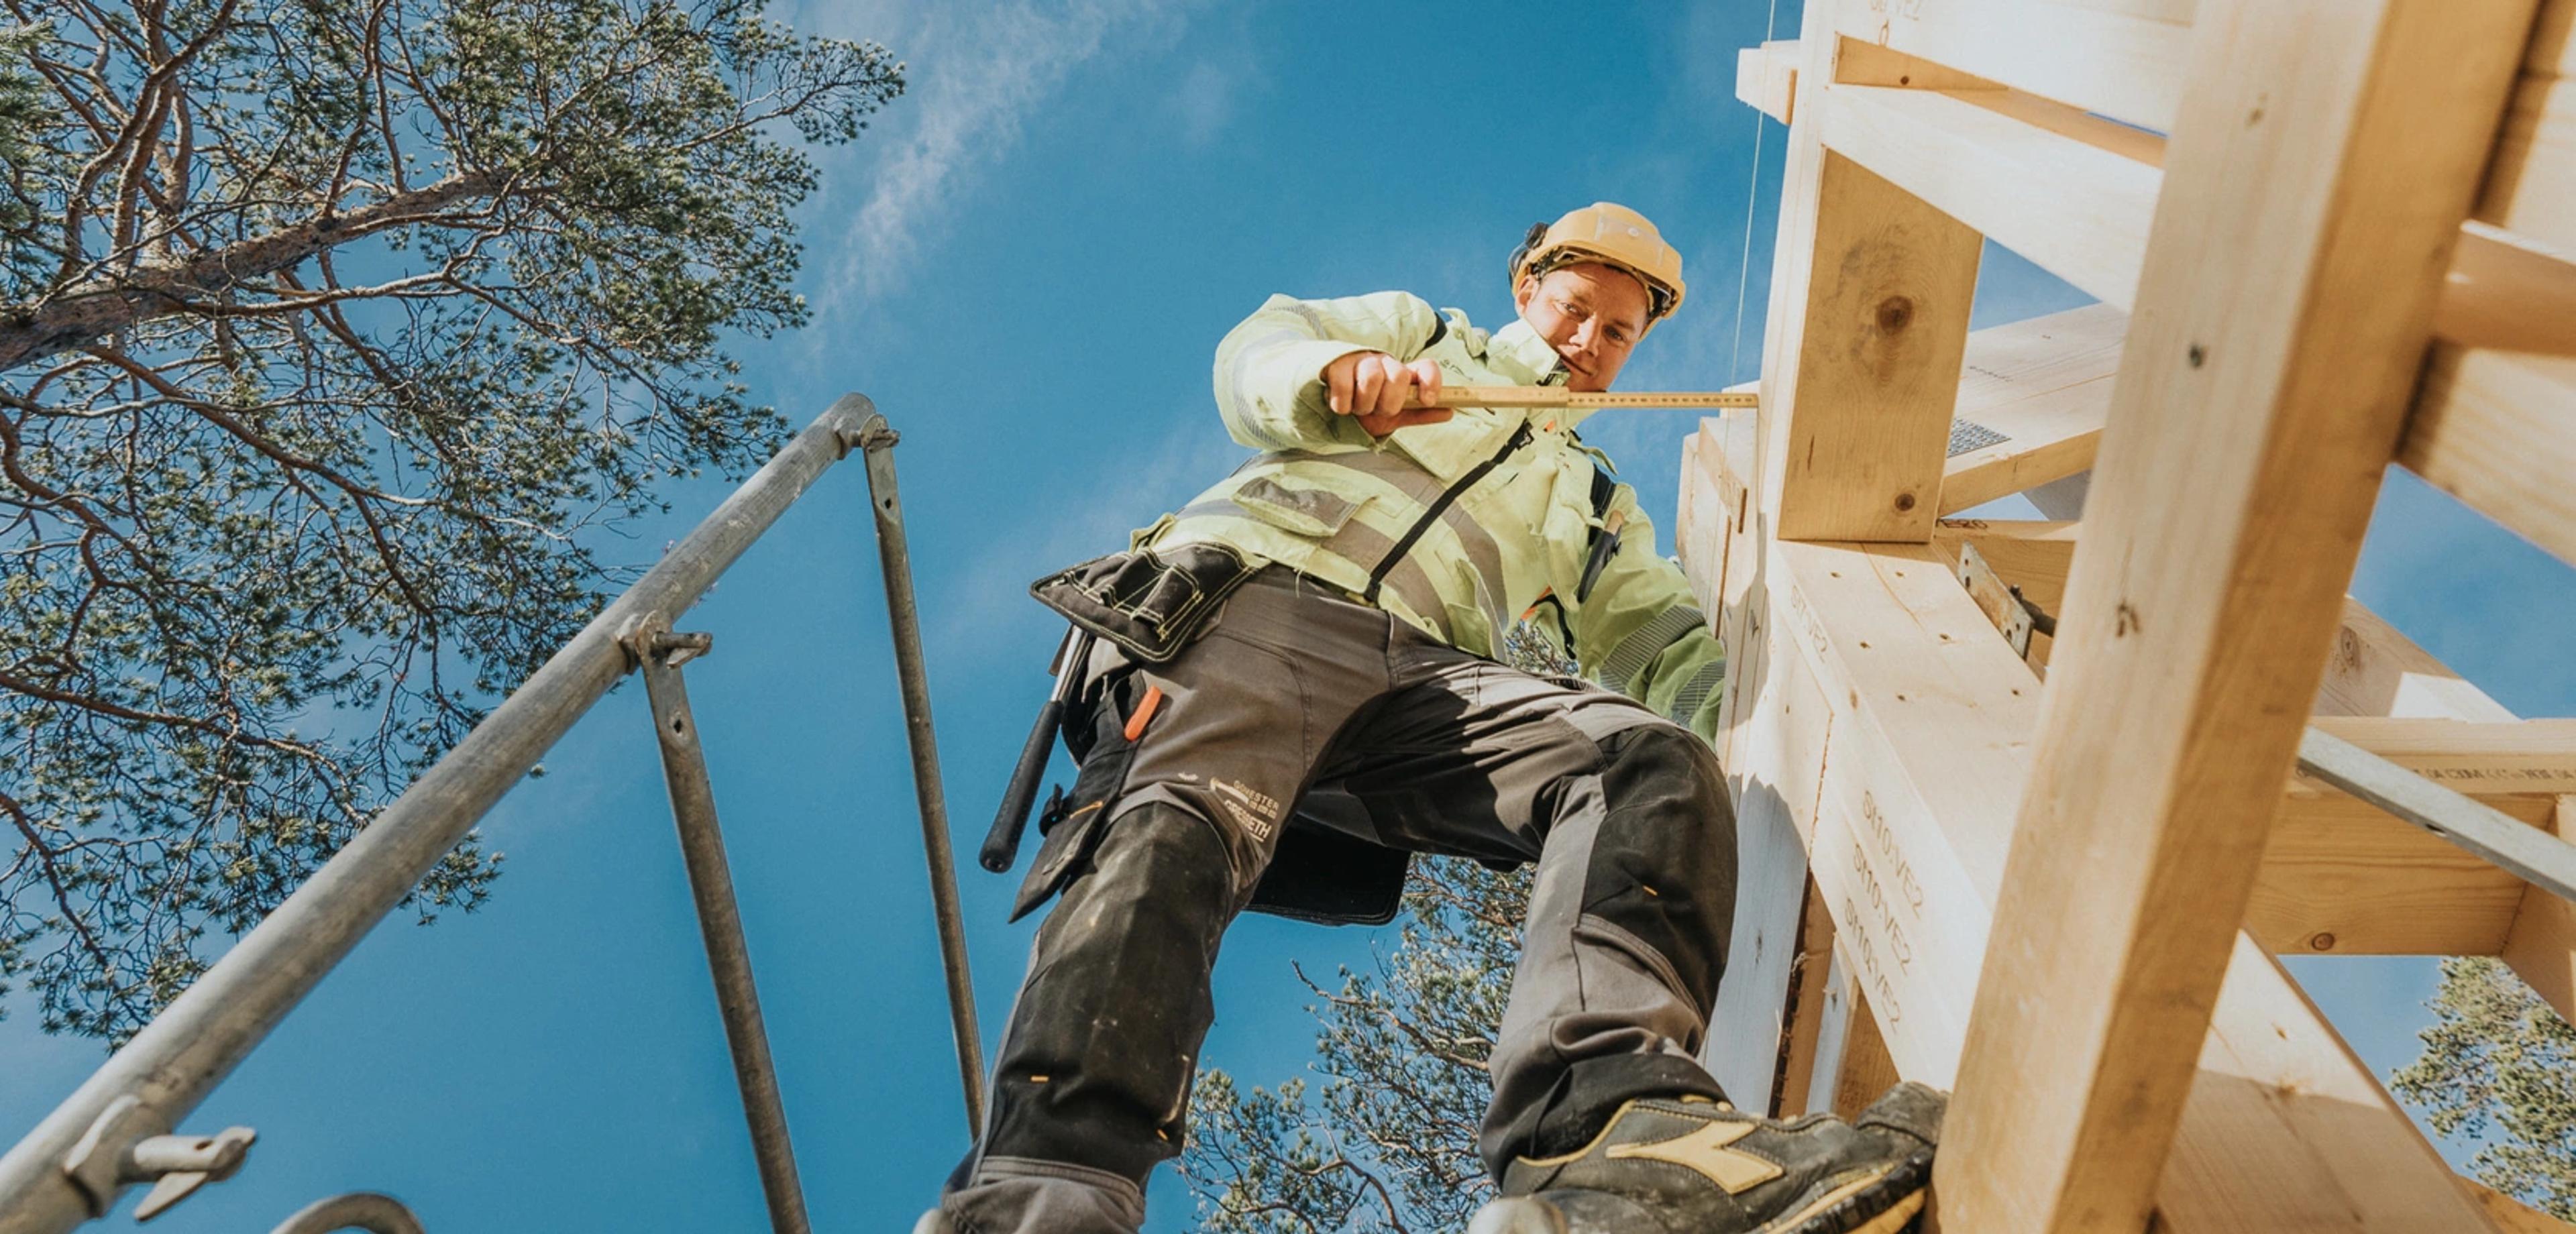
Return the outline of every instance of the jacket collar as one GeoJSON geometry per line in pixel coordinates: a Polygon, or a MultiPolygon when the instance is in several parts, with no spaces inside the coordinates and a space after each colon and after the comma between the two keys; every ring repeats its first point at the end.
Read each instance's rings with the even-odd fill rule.
{"type": "Polygon", "coordinates": [[[1526,321],[1517,319],[1492,334],[1487,347],[1486,363],[1521,384],[1542,385],[1563,385],[1568,375],[1560,356],[1526,321]]]}

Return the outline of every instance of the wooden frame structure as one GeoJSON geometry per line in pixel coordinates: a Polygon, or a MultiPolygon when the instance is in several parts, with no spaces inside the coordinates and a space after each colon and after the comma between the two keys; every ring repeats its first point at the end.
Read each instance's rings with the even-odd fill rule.
{"type": "Polygon", "coordinates": [[[2274,959],[2276,953],[2500,954],[2559,1010],[2576,1018],[2576,908],[2292,769],[2301,731],[2313,722],[2535,825],[2576,839],[2576,723],[2519,720],[2344,595],[2386,466],[2398,463],[2563,559],[2576,559],[2576,4],[2576,0],[1808,0],[1800,38],[1743,52],[1738,97],[1791,126],[1758,413],[1711,418],[1688,445],[1678,542],[1733,664],[1722,743],[1741,831],[1744,890],[1709,1061],[1741,1104],[1846,1109],[1898,1074],[1956,1090],[1935,1181],[1935,1222],[1963,1233],[2570,1230],[2455,1177],[2274,959]],[[1992,238],[2099,299],[2095,307],[1970,333],[1982,241],[1992,238]],[[1975,504],[2089,472],[2081,522],[2020,524],[1949,520],[1975,504]],[[1969,561],[2057,619],[2018,654],[1959,574],[1969,561]]]}

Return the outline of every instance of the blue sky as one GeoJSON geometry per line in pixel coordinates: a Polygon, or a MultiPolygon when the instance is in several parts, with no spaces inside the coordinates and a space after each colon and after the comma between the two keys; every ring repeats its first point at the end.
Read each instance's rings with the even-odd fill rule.
{"type": "MultiPolygon", "coordinates": [[[[1765,37],[1763,4],[1393,6],[1092,0],[1062,5],[820,1],[778,13],[806,30],[881,39],[911,63],[913,87],[855,148],[824,153],[824,185],[804,210],[813,326],[745,351],[754,390],[801,424],[845,389],[870,393],[895,423],[948,786],[962,849],[978,840],[1039,696],[1055,627],[1022,588],[1048,569],[1111,548],[1236,460],[1209,406],[1209,357],[1221,333],[1272,291],[1324,296],[1403,286],[1495,326],[1507,319],[1502,258],[1527,223],[1604,196],[1644,209],[1687,255],[1691,301],[1638,355],[1624,385],[1700,389],[1749,377],[1757,364],[1782,131],[1765,133],[1741,341],[1735,317],[1756,124],[1731,94],[1735,50],[1765,37]]],[[[759,1229],[760,1204],[639,687],[605,700],[488,819],[486,835],[510,857],[492,906],[422,930],[397,919],[374,935],[188,1124],[262,1131],[247,1170],[155,1223],[176,1234],[265,1228],[317,1196],[367,1187],[406,1197],[434,1230],[759,1229]]],[[[716,652],[688,670],[817,1229],[907,1229],[965,1143],[861,472],[829,475],[682,625],[716,632],[716,652]]],[[[2530,615],[2576,608],[2570,571],[2403,476],[2390,485],[2355,590],[2388,618],[2524,714],[2576,714],[2576,667],[2530,615]]],[[[1301,1067],[1314,1033],[1290,965],[1364,964],[1386,935],[1250,918],[1228,938],[1208,1061],[1266,1086],[1301,1067]]],[[[2294,969],[2377,1070],[2411,1058],[2431,961],[2298,960],[2294,969]]],[[[95,1042],[43,1038],[24,1013],[0,1024],[0,1126],[29,1127],[97,1062],[95,1042]]],[[[988,1050],[1016,988],[1033,925],[1003,925],[1010,884],[969,868],[961,875],[988,1050]]],[[[1594,432],[1668,533],[1687,412],[1600,419],[1594,432]]],[[[2083,298],[2009,255],[1989,251],[1979,325],[2072,306],[2083,298]]],[[[646,560],[729,487],[713,477],[674,489],[672,517],[637,530],[624,554],[646,560]]],[[[1152,1230],[1187,1229],[1188,1196],[1164,1174],[1152,1194],[1152,1230]]],[[[1794,2],[1771,29],[1795,32],[1794,2]]]]}

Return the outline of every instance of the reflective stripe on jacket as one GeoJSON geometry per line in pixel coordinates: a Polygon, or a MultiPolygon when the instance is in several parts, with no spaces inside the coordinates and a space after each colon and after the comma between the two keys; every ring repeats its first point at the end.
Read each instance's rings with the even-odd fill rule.
{"type": "Polygon", "coordinates": [[[1572,431],[1588,411],[1463,408],[1445,424],[1409,426],[1380,441],[1327,406],[1320,371],[1339,356],[1363,350],[1438,361],[1449,386],[1560,384],[1566,376],[1554,351],[1523,321],[1489,334],[1407,292],[1313,301],[1274,296],[1221,342],[1215,365],[1216,402],[1233,439],[1261,452],[1183,509],[1136,534],[1138,546],[1214,542],[1287,566],[1363,598],[1463,651],[1496,658],[1505,632],[1529,612],[1545,640],[1570,653],[1587,677],[1632,696],[1712,740],[1724,657],[1676,564],[1655,554],[1654,530],[1626,484],[1615,485],[1602,512],[1594,510],[1593,476],[1608,460],[1572,431]],[[1610,510],[1625,515],[1619,546],[1587,596],[1576,598],[1594,535],[1610,510]]]}

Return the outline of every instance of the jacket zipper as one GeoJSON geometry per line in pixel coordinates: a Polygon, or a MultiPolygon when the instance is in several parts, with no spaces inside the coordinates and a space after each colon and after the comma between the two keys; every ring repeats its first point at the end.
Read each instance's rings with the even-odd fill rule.
{"type": "Polygon", "coordinates": [[[1435,498],[1420,517],[1397,541],[1371,572],[1363,597],[1370,605],[1377,602],[1383,580],[1405,557],[1416,542],[1456,499],[1481,480],[1510,456],[1534,438],[1528,422],[1524,419],[1503,447],[1492,456],[1467,471],[1435,498]]]}

